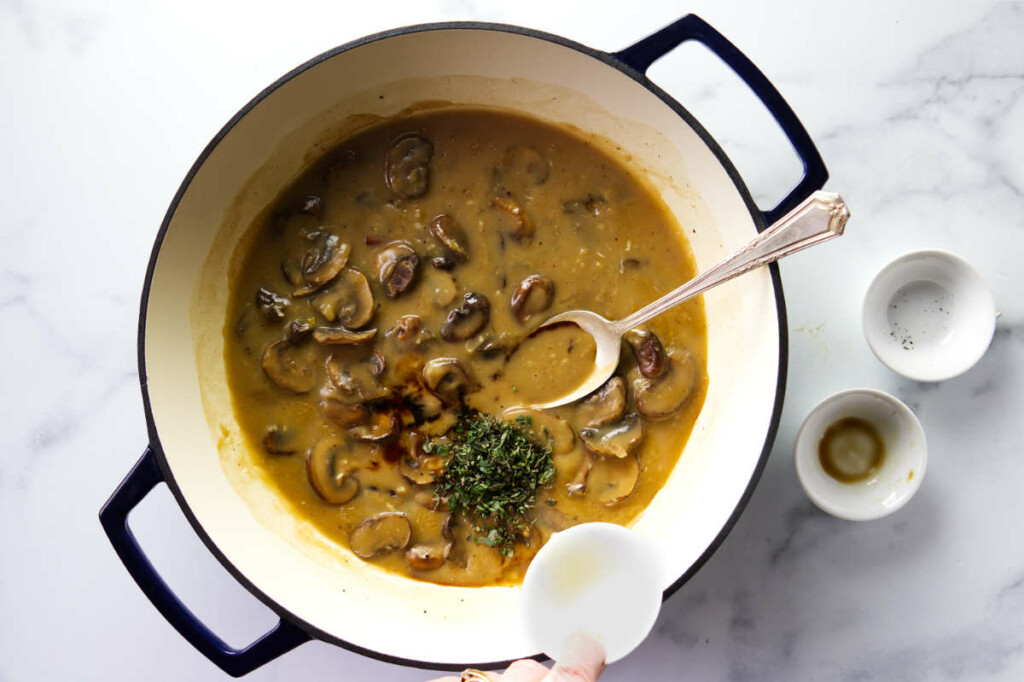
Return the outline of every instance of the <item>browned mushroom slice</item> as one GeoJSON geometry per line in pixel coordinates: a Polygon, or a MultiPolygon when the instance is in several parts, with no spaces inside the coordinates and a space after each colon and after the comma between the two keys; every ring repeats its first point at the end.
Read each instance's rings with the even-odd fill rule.
{"type": "Polygon", "coordinates": [[[570,481],[566,483],[566,489],[569,495],[574,496],[581,496],[586,493],[589,475],[593,467],[595,456],[588,450],[586,450],[579,466],[570,481]]]}
{"type": "Polygon", "coordinates": [[[569,453],[575,444],[575,434],[567,422],[559,417],[545,412],[524,407],[513,407],[505,410],[499,415],[500,419],[521,424],[538,444],[545,446],[550,444],[552,454],[556,455],[569,453]]]}
{"type": "Polygon", "coordinates": [[[368,359],[356,362],[350,362],[333,354],[326,361],[326,372],[331,385],[338,390],[340,399],[349,403],[363,403],[381,399],[390,395],[390,389],[383,385],[379,379],[383,369],[383,358],[375,351],[368,359]]]}
{"type": "Polygon", "coordinates": [[[386,297],[395,298],[406,292],[414,282],[419,261],[419,257],[411,246],[405,242],[397,241],[387,245],[376,257],[376,265],[378,278],[384,288],[386,297]]]}
{"type": "Polygon", "coordinates": [[[668,359],[660,341],[656,335],[647,329],[632,329],[623,336],[629,344],[635,356],[640,373],[647,378],[656,379],[662,376],[668,369],[668,359]]]}
{"type": "Polygon", "coordinates": [[[614,376],[597,390],[580,403],[575,411],[580,423],[593,427],[600,426],[616,420],[622,417],[626,409],[627,399],[625,382],[619,376],[614,376]]]}
{"type": "Polygon", "coordinates": [[[308,349],[285,338],[270,344],[265,350],[262,356],[261,363],[262,368],[266,375],[275,385],[290,392],[300,394],[312,390],[316,384],[316,375],[313,369],[312,359],[308,349]]]}
{"type": "Polygon", "coordinates": [[[284,318],[290,301],[287,298],[281,297],[266,288],[261,288],[257,291],[256,298],[256,305],[265,318],[271,321],[276,321],[284,318]]]}
{"type": "Polygon", "coordinates": [[[588,477],[587,486],[589,497],[604,505],[615,505],[631,495],[635,489],[639,478],[640,471],[636,455],[630,455],[623,458],[600,458],[595,461],[588,477]]]}
{"type": "Polygon", "coordinates": [[[394,327],[387,331],[385,335],[388,339],[392,339],[401,349],[408,350],[421,347],[433,339],[432,333],[423,327],[421,318],[416,315],[404,315],[397,320],[394,327]]]}
{"type": "Polygon", "coordinates": [[[490,304],[486,296],[472,292],[467,292],[464,296],[463,302],[461,306],[450,311],[441,327],[441,337],[446,341],[464,341],[481,331],[487,324],[490,318],[490,304]]]}
{"type": "Polygon", "coordinates": [[[306,461],[307,474],[311,485],[316,493],[329,504],[345,504],[355,498],[360,488],[358,480],[348,468],[343,456],[345,444],[337,439],[327,438],[319,441],[307,452],[306,461]]]}
{"type": "Polygon", "coordinates": [[[363,403],[348,403],[334,398],[328,397],[323,399],[317,404],[324,418],[343,428],[351,427],[363,423],[369,416],[368,408],[363,403]]]}
{"type": "Polygon", "coordinates": [[[412,529],[409,520],[402,512],[381,512],[364,521],[351,532],[349,539],[350,548],[358,556],[365,559],[370,559],[392,551],[401,550],[407,546],[411,539],[412,529]]]}
{"type": "Polygon", "coordinates": [[[449,407],[460,405],[464,395],[471,393],[479,389],[479,385],[472,376],[467,368],[456,358],[436,358],[427,362],[423,367],[422,374],[424,384],[428,390],[438,397],[449,407]]]}
{"type": "Polygon", "coordinates": [[[355,268],[345,267],[328,289],[320,292],[311,301],[312,307],[330,322],[338,322],[343,326],[350,329],[357,329],[368,323],[374,315],[375,309],[374,297],[368,281],[364,274],[355,268]]]}
{"type": "Polygon", "coordinates": [[[507,149],[501,160],[495,169],[495,180],[501,185],[515,191],[522,191],[530,187],[545,184],[550,174],[550,163],[538,150],[533,147],[522,145],[515,145],[507,149]]]}
{"type": "Polygon", "coordinates": [[[267,427],[262,438],[262,443],[266,452],[277,455],[285,455],[292,454],[298,450],[297,440],[296,436],[292,430],[274,424],[267,427]]]}
{"type": "Polygon", "coordinates": [[[315,246],[307,251],[303,260],[303,274],[306,281],[312,285],[322,285],[332,280],[338,275],[348,262],[350,251],[349,243],[342,242],[338,236],[324,232],[317,240],[315,246]]]}
{"type": "Polygon", "coordinates": [[[312,334],[314,327],[312,323],[308,321],[293,320],[285,327],[285,339],[294,344],[301,344],[308,340],[312,334]]]}
{"type": "Polygon", "coordinates": [[[685,406],[692,396],[698,380],[698,371],[695,363],[687,351],[669,351],[669,368],[659,379],[652,379],[642,376],[635,377],[632,382],[633,394],[638,410],[647,417],[656,420],[668,418],[685,406]]]}
{"type": "Polygon", "coordinates": [[[313,338],[318,342],[325,345],[354,345],[366,343],[372,340],[376,335],[378,329],[374,328],[360,331],[355,331],[341,327],[317,327],[313,332],[313,338]]]}
{"type": "Polygon", "coordinates": [[[443,462],[439,456],[427,453],[422,448],[422,436],[418,435],[413,438],[403,455],[399,460],[398,468],[401,475],[415,485],[425,485],[433,482],[438,474],[443,470],[444,466],[443,462]]]}
{"type": "Polygon", "coordinates": [[[369,423],[350,428],[349,433],[354,440],[362,442],[384,444],[394,442],[398,437],[401,430],[401,423],[396,413],[389,410],[372,413],[369,423]]]}
{"type": "Polygon", "coordinates": [[[512,236],[518,241],[523,241],[532,237],[535,231],[534,225],[519,203],[512,199],[507,197],[496,197],[491,201],[492,206],[497,209],[505,218],[511,228],[512,236]]]}
{"type": "Polygon", "coordinates": [[[444,406],[442,400],[421,385],[418,375],[403,388],[401,394],[404,402],[412,412],[416,423],[420,424],[438,419],[442,414],[444,406]]]}
{"type": "Polygon", "coordinates": [[[445,561],[445,547],[439,547],[427,545],[416,545],[406,550],[405,557],[407,562],[411,569],[418,571],[427,571],[436,569],[442,566],[445,561]]]}
{"type": "Polygon", "coordinates": [[[429,165],[434,150],[433,145],[429,140],[414,133],[406,133],[395,139],[387,152],[385,162],[385,183],[394,193],[403,198],[415,198],[425,194],[429,185],[429,165]]]}
{"type": "Polygon", "coordinates": [[[550,307],[554,296],[554,285],[549,279],[533,273],[521,281],[515,288],[511,297],[511,308],[515,316],[520,323],[524,323],[533,315],[541,312],[550,307]]]}
{"type": "Polygon", "coordinates": [[[433,219],[429,226],[429,232],[444,246],[448,256],[457,262],[463,262],[467,260],[468,254],[466,245],[468,241],[465,232],[454,218],[447,214],[440,214],[433,219]]]}
{"type": "Polygon", "coordinates": [[[635,450],[641,441],[644,435],[643,421],[637,414],[630,414],[618,421],[610,423],[600,427],[589,427],[580,430],[580,436],[587,449],[597,454],[619,458],[624,458],[635,450]]]}

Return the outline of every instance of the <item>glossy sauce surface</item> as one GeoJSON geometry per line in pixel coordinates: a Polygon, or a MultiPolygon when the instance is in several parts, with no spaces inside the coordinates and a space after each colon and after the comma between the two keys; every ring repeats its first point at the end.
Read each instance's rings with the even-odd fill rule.
{"type": "Polygon", "coordinates": [[[434,499],[429,473],[445,464],[418,449],[423,440],[442,436],[467,409],[505,417],[585,374],[594,354],[593,341],[577,330],[561,329],[531,339],[506,363],[506,354],[550,315],[582,307],[616,320],[694,276],[694,263],[681,227],[643,181],[604,151],[602,142],[534,120],[498,111],[449,108],[383,122],[349,139],[308,170],[252,228],[235,261],[231,303],[225,328],[228,377],[237,416],[260,467],[298,514],[312,520],[326,535],[385,569],[443,584],[478,585],[519,582],[531,557],[551,532],[588,520],[630,524],[665,482],[687,440],[704,400],[706,331],[702,299],[693,300],[659,317],[649,329],[664,350],[660,360],[640,366],[627,344],[605,405],[569,405],[533,417],[534,431],[550,450],[557,478],[537,493],[530,532],[508,557],[474,539],[468,518],[451,517],[434,499]],[[613,439],[612,449],[587,447],[584,439],[613,439]],[[360,298],[368,288],[373,298],[369,310],[360,298]],[[467,376],[454,378],[452,361],[467,376]]]}

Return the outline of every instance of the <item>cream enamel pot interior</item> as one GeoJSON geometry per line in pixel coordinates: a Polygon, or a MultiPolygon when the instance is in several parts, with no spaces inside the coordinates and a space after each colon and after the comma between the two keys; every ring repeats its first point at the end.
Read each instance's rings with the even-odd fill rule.
{"type": "MultiPolygon", "coordinates": [[[[519,587],[455,588],[419,582],[383,572],[320,537],[313,528],[282,512],[282,503],[246,463],[248,455],[231,412],[222,357],[230,258],[248,222],[321,149],[369,116],[388,116],[426,100],[510,108],[605,136],[648,175],[684,227],[701,270],[749,240],[760,229],[823,185],[828,175],[813,145],[791,110],[759,71],[720,35],[695,16],[688,16],[616,55],[598,52],[558,37],[507,26],[468,24],[417,26],[366,38],[315,58],[266,89],[233,118],[203,152],[176,194],[157,238],[143,294],[139,334],[140,372],[151,446],[101,512],[101,520],[117,552],[141,588],[178,631],[226,672],[240,676],[312,637],[391,662],[432,668],[497,667],[512,659],[533,655],[519,620],[519,587]],[[683,108],[642,75],[653,61],[685,40],[699,40],[721,56],[765,103],[804,161],[805,175],[786,200],[769,212],[760,212],[721,149],[683,108]],[[165,585],[139,548],[127,526],[127,513],[159,482],[166,482],[199,536],[231,573],[282,618],[275,629],[245,649],[232,649],[198,621],[165,585]]],[[[778,271],[774,266],[748,274],[707,294],[709,392],[695,429],[669,480],[633,527],[658,543],[660,582],[667,597],[703,564],[736,521],[765,463],[777,427],[786,374],[786,324],[778,271]]]]}

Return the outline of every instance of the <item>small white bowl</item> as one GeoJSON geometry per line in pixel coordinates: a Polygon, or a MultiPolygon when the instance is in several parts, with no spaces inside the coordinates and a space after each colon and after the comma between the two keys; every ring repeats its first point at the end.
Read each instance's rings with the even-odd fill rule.
{"type": "Polygon", "coordinates": [[[857,521],[881,518],[899,509],[916,493],[926,473],[927,449],[924,432],[918,419],[906,405],[891,395],[871,389],[851,389],[833,395],[818,404],[806,418],[797,435],[795,446],[795,462],[798,478],[809,498],[822,510],[838,518],[857,521]],[[827,428],[836,422],[847,417],[861,418],[874,426],[885,445],[885,459],[876,474],[866,481],[854,483],[839,482],[826,473],[820,462],[819,445],[827,428]]]}
{"type": "Polygon", "coordinates": [[[984,354],[993,338],[996,316],[992,295],[980,273],[966,261],[951,253],[938,250],[923,250],[906,254],[893,261],[880,271],[868,288],[863,305],[863,328],[869,346],[879,360],[895,372],[918,381],[941,381],[961,374],[971,368],[984,354]]]}

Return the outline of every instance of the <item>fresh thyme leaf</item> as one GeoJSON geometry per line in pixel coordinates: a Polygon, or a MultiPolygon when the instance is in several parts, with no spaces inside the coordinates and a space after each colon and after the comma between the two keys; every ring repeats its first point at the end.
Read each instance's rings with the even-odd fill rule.
{"type": "Polygon", "coordinates": [[[528,438],[529,417],[521,416],[512,423],[480,414],[464,414],[449,435],[449,442],[435,440],[427,443],[428,451],[438,453],[445,461],[445,468],[435,481],[435,498],[446,498],[451,511],[464,513],[473,519],[476,541],[499,550],[505,556],[512,556],[514,543],[523,536],[529,524],[525,514],[534,506],[536,490],[554,480],[556,472],[551,457],[551,448],[538,445],[528,438]]]}

